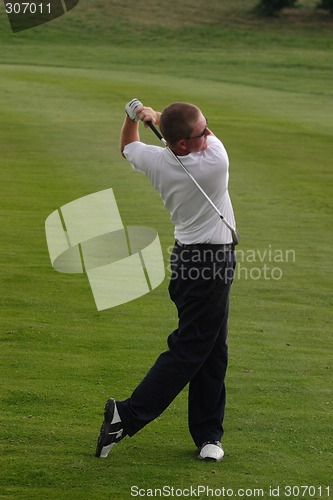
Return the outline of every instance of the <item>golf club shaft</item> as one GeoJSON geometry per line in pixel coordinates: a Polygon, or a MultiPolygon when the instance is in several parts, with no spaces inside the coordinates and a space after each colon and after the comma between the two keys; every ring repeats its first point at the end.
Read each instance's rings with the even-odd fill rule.
{"type": "Polygon", "coordinates": [[[177,155],[168,147],[167,143],[161,134],[157,129],[150,121],[146,123],[155,134],[172,154],[182,168],[199,190],[209,203],[219,216],[223,222],[228,228],[232,234],[233,243],[236,245],[239,243],[240,238],[237,229],[231,226],[221,213],[218,208],[188,170],[186,168],[181,161],[177,155]]]}

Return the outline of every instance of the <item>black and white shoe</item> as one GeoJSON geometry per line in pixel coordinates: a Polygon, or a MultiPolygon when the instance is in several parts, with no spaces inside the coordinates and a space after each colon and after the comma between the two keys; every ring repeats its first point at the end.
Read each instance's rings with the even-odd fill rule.
{"type": "Polygon", "coordinates": [[[200,460],[213,461],[218,462],[222,460],[224,456],[224,451],[220,442],[218,441],[206,441],[199,449],[199,453],[198,457],[200,460]]]}
{"type": "Polygon", "coordinates": [[[103,423],[101,427],[100,433],[97,444],[96,453],[96,457],[106,458],[111,450],[125,435],[124,429],[120,418],[117,410],[116,403],[114,399],[109,399],[106,404],[104,412],[104,419],[103,423]]]}

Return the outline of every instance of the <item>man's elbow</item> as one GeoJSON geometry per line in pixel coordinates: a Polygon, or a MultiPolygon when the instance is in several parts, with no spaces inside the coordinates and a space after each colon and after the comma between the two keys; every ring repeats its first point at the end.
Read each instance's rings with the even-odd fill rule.
{"type": "Polygon", "coordinates": [[[121,141],[119,147],[121,155],[125,158],[126,158],[125,153],[124,155],[124,150],[126,146],[126,144],[125,143],[121,141]]]}

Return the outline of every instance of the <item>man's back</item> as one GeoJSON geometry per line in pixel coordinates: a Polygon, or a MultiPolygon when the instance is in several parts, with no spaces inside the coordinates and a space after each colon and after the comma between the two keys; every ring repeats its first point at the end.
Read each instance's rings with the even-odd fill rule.
{"type": "MultiPolygon", "coordinates": [[[[168,150],[155,146],[149,146],[140,142],[134,142],[125,147],[124,154],[136,171],[143,172],[150,180],[155,188],[160,194],[166,207],[170,211],[172,221],[175,226],[175,238],[184,243],[230,243],[232,240],[230,232],[221,222],[212,208],[181,168],[173,156],[168,150]]],[[[207,140],[207,148],[203,151],[191,153],[181,158],[184,165],[206,192],[218,208],[233,225],[234,223],[234,216],[228,190],[228,169],[229,163],[227,153],[221,141],[213,135],[208,135],[207,140]]]]}

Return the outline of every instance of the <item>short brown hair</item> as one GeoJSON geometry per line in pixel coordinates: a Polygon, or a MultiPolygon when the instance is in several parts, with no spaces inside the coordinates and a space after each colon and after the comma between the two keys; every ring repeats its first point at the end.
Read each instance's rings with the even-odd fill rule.
{"type": "Polygon", "coordinates": [[[201,112],[199,108],[191,104],[182,102],[176,102],[166,107],[161,114],[159,126],[162,134],[167,142],[169,146],[175,145],[178,140],[191,136],[194,124],[198,118],[201,112]]]}

